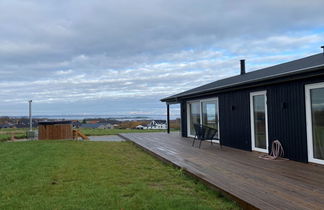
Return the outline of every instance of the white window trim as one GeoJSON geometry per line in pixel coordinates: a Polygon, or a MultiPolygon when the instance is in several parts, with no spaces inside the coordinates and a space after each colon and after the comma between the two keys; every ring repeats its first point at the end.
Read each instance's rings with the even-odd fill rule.
{"type": "Polygon", "coordinates": [[[314,163],[320,164],[324,164],[324,160],[314,158],[313,149],[313,136],[312,121],[311,104],[310,91],[311,89],[324,88],[324,82],[320,83],[316,83],[307,85],[305,85],[305,97],[306,113],[306,117],[307,137],[307,143],[308,157],[308,161],[314,163]]]}
{"type": "MultiPolygon", "coordinates": [[[[190,132],[190,104],[192,103],[199,102],[200,112],[200,124],[202,124],[202,109],[201,104],[202,102],[215,101],[216,99],[217,103],[217,107],[218,121],[218,138],[220,138],[220,121],[219,106],[219,102],[218,97],[213,97],[215,98],[212,98],[196,100],[187,101],[187,132],[187,136],[190,137],[194,138],[196,136],[191,135],[190,132]]],[[[213,142],[218,143],[221,141],[217,140],[211,140],[213,142]]],[[[210,140],[206,140],[209,141],[211,141],[210,140]]]]}
{"type": "MultiPolygon", "coordinates": [[[[191,101],[187,101],[187,136],[190,137],[194,138],[194,136],[190,134],[190,114],[191,110],[190,109],[190,105],[191,103],[200,102],[199,100],[195,100],[191,101]]],[[[200,122],[201,124],[201,120],[200,118],[200,122]]]]}
{"type": "Polygon", "coordinates": [[[252,150],[255,151],[266,153],[270,152],[269,151],[268,144],[268,119],[267,102],[267,92],[265,91],[260,91],[256,92],[251,92],[250,95],[250,113],[251,121],[251,140],[252,150]],[[259,148],[255,147],[255,137],[254,122],[254,118],[253,101],[253,96],[257,96],[259,95],[264,95],[265,97],[265,113],[266,139],[266,149],[259,148]]]}

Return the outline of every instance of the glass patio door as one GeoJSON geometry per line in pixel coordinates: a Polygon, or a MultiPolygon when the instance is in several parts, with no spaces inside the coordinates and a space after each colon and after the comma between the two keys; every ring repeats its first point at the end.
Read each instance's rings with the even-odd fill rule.
{"type": "Polygon", "coordinates": [[[202,125],[203,125],[214,128],[217,130],[218,130],[218,105],[217,100],[212,100],[210,101],[203,101],[201,102],[202,110],[202,125]]]}
{"type": "Polygon", "coordinates": [[[195,135],[194,124],[201,124],[210,127],[215,128],[217,131],[215,138],[219,138],[219,119],[218,102],[218,98],[214,98],[210,99],[200,100],[188,102],[187,106],[188,112],[188,136],[194,137],[195,135]]]}
{"type": "Polygon", "coordinates": [[[309,162],[319,163],[320,164],[324,164],[324,83],[316,83],[318,84],[307,85],[305,86],[306,94],[306,103],[307,131],[308,153],[308,158],[309,162]]]}
{"type": "Polygon", "coordinates": [[[262,91],[258,92],[254,92],[250,94],[250,98],[251,118],[251,128],[252,146],[252,150],[261,152],[265,152],[268,153],[268,139],[267,118],[267,112],[266,95],[266,91],[262,91]]]}

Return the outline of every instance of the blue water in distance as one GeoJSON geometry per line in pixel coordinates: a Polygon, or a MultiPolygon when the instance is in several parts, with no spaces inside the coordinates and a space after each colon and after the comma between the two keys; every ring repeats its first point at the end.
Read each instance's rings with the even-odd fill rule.
{"type": "MultiPolygon", "coordinates": [[[[107,118],[114,119],[122,121],[133,120],[166,120],[166,115],[36,115],[32,117],[35,119],[39,118],[56,119],[75,120],[89,119],[94,118],[107,118]]],[[[170,119],[175,119],[181,117],[179,116],[172,115],[171,114],[170,119]]],[[[28,118],[28,116],[9,116],[12,118],[19,118],[23,117],[28,118]]]]}

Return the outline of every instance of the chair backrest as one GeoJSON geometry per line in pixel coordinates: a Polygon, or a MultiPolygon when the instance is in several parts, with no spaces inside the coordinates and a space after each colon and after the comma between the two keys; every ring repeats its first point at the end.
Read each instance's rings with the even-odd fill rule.
{"type": "Polygon", "coordinates": [[[194,124],[195,136],[196,134],[197,139],[202,139],[204,135],[204,130],[202,125],[198,124],[194,124]]]}
{"type": "Polygon", "coordinates": [[[202,126],[204,131],[203,137],[201,137],[205,140],[212,140],[215,136],[217,132],[218,131],[214,128],[213,128],[206,126],[202,126]]]}
{"type": "Polygon", "coordinates": [[[199,124],[194,124],[194,128],[196,135],[197,139],[204,140],[212,140],[215,136],[217,132],[217,130],[213,128],[199,124]]]}

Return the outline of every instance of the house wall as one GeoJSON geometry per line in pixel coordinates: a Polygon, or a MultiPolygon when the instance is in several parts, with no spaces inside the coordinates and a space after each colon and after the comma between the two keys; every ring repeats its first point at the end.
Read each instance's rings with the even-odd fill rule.
{"type": "Polygon", "coordinates": [[[268,123],[269,139],[269,149],[273,140],[277,139],[281,142],[286,154],[287,158],[298,161],[307,162],[307,145],[306,122],[305,99],[305,94],[304,81],[298,81],[272,86],[267,88],[268,123]]]}
{"type": "MultiPolygon", "coordinates": [[[[223,145],[245,150],[251,151],[251,133],[250,110],[250,93],[256,91],[267,90],[268,125],[269,148],[270,150],[272,141],[278,139],[283,145],[285,152],[285,157],[295,161],[308,162],[307,151],[306,111],[305,108],[305,84],[310,84],[320,82],[324,82],[324,76],[320,76],[307,79],[304,79],[271,85],[228,92],[211,94],[207,97],[199,97],[203,98],[219,97],[220,135],[223,145]]],[[[182,136],[187,137],[187,118],[186,101],[200,98],[198,97],[181,101],[182,136]]]]}
{"type": "Polygon", "coordinates": [[[250,116],[250,100],[249,91],[243,90],[245,91],[238,91],[221,94],[218,96],[219,100],[220,131],[220,135],[223,145],[245,150],[251,150],[251,139],[250,116]]]}

